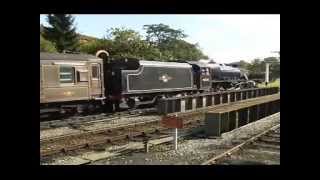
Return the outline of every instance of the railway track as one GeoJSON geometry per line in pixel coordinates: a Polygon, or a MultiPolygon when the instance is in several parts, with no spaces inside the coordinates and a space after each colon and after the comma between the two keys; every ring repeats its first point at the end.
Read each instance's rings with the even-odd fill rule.
{"type": "MultiPolygon", "coordinates": [[[[137,137],[148,138],[149,134],[155,138],[166,130],[168,130],[161,125],[161,116],[157,117],[154,117],[147,120],[136,123],[125,124],[123,125],[106,128],[101,128],[69,134],[40,139],[40,151],[41,157],[49,156],[57,153],[66,152],[89,147],[92,147],[96,145],[103,144],[114,143],[118,141],[129,141],[137,137]]],[[[191,111],[183,112],[179,113],[175,113],[184,120],[184,124],[185,128],[198,126],[204,123],[204,112],[210,109],[219,108],[226,106],[230,106],[230,104],[221,104],[213,107],[208,107],[191,111]]],[[[264,98],[271,98],[266,96],[259,98],[255,99],[251,99],[244,101],[232,103],[231,104],[244,104],[249,103],[253,101],[258,101],[264,98]]]]}
{"type": "MultiPolygon", "coordinates": [[[[120,112],[106,114],[104,113],[92,115],[64,117],[64,118],[58,120],[54,120],[52,119],[44,121],[45,120],[40,120],[40,130],[48,129],[52,128],[61,127],[76,127],[80,125],[81,124],[90,124],[101,121],[111,121],[117,118],[123,117],[127,117],[140,115],[144,115],[158,112],[156,107],[151,107],[153,108],[147,108],[128,110],[120,112]]],[[[220,92],[225,95],[229,93],[233,93],[250,92],[250,93],[245,95],[245,99],[249,98],[253,95],[252,93],[258,93],[258,92],[263,90],[265,88],[251,88],[253,89],[239,90],[233,90],[220,92]]],[[[241,97],[240,99],[237,98],[233,100],[235,101],[241,100],[241,97]]],[[[264,95],[268,94],[266,90],[263,94],[264,95]]],[[[201,95],[202,94],[198,94],[195,96],[200,97],[201,95]]],[[[223,101],[225,100],[220,100],[224,102],[220,102],[222,103],[227,103],[223,101]]],[[[270,89],[268,91],[275,91],[271,89],[270,89]]],[[[203,93],[203,95],[205,94],[209,94],[207,93],[203,93]]],[[[171,99],[173,98],[169,98],[167,99],[171,99]]]]}
{"type": "MultiPolygon", "coordinates": [[[[144,122],[131,124],[119,127],[114,128],[97,130],[93,132],[82,133],[76,135],[74,134],[70,136],[59,136],[54,138],[44,139],[40,142],[42,146],[40,150],[41,154],[41,157],[57,154],[62,152],[65,153],[69,151],[78,150],[78,149],[94,147],[95,145],[112,144],[121,141],[139,140],[143,141],[147,138],[148,140],[152,139],[156,139],[166,134],[168,129],[161,126],[159,120],[152,120],[144,122]]],[[[195,127],[202,125],[202,121],[196,120],[189,121],[184,121],[184,130],[189,130],[195,127]]]]}
{"type": "MultiPolygon", "coordinates": [[[[40,141],[41,143],[63,139],[63,138],[74,137],[81,135],[93,134],[97,134],[106,131],[121,129],[135,125],[144,124],[150,123],[159,122],[161,118],[162,117],[158,116],[157,117],[138,122],[134,122],[111,127],[103,128],[99,128],[91,130],[85,130],[81,132],[79,132],[63,135],[53,136],[55,137],[41,138],[40,141]]],[[[244,101],[239,102],[235,102],[228,104],[224,104],[218,105],[211,107],[202,108],[190,111],[183,112],[177,113],[172,113],[172,115],[176,115],[182,118],[186,121],[194,119],[203,119],[204,117],[204,112],[215,109],[229,107],[227,106],[237,105],[241,106],[242,103],[244,105],[253,102],[258,101],[265,98],[272,98],[270,97],[265,97],[263,98],[251,99],[244,101]]],[[[92,124],[100,122],[106,122],[111,121],[115,118],[110,118],[108,119],[98,120],[86,122],[81,122],[84,124],[92,124]]],[[[126,116],[123,116],[123,118],[127,118],[136,116],[138,115],[130,115],[126,116]]]]}
{"type": "MultiPolygon", "coordinates": [[[[48,156],[62,152],[66,152],[83,148],[88,148],[101,144],[110,144],[115,143],[118,141],[124,140],[128,141],[138,137],[143,138],[152,136],[152,138],[157,138],[157,136],[162,135],[169,128],[164,128],[161,124],[161,117],[151,119],[137,123],[132,123],[114,127],[108,128],[104,128],[96,129],[89,131],[85,132],[81,132],[63,135],[40,139],[40,153],[42,157],[48,156]]],[[[202,115],[201,111],[197,111],[192,113],[188,112],[183,115],[180,115],[180,117],[184,118],[184,130],[188,130],[201,125],[205,122],[201,119],[202,115]]]]}
{"type": "Polygon", "coordinates": [[[266,130],[259,134],[254,136],[218,155],[201,164],[202,165],[207,165],[222,164],[220,165],[235,164],[239,165],[242,164],[277,164],[278,160],[280,163],[280,123],[266,130]],[[276,159],[275,162],[267,162],[271,158],[276,159]]]}
{"type": "Polygon", "coordinates": [[[126,111],[110,114],[106,114],[104,113],[96,115],[78,116],[76,116],[64,119],[56,120],[44,121],[40,122],[40,130],[44,130],[54,128],[63,127],[67,127],[76,128],[81,125],[88,125],[100,122],[109,122],[122,118],[127,118],[145,115],[152,114],[156,113],[156,108],[147,108],[145,109],[141,109],[126,111]]]}

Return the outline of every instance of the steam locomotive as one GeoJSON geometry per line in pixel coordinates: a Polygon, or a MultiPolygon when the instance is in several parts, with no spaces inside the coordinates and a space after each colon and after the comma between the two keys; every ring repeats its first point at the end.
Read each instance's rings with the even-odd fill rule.
{"type": "Polygon", "coordinates": [[[248,80],[247,76],[238,69],[223,64],[211,63],[204,63],[196,61],[181,61],[171,62],[149,61],[130,58],[122,58],[113,60],[109,59],[109,53],[103,50],[97,52],[96,56],[85,54],[40,53],[40,115],[50,113],[90,112],[98,110],[107,111],[117,111],[123,108],[134,108],[147,105],[155,105],[160,98],[179,96],[183,96],[192,94],[213,91],[220,91],[224,90],[250,88],[255,86],[254,82],[248,80]]]}

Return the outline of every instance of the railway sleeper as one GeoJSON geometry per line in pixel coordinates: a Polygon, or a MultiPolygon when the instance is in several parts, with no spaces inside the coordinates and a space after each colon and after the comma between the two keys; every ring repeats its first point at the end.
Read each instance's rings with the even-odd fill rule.
{"type": "Polygon", "coordinates": [[[253,149],[245,149],[246,152],[252,154],[266,154],[274,156],[274,155],[279,156],[280,156],[280,152],[277,150],[270,150],[269,148],[269,150],[253,149]]]}
{"type": "Polygon", "coordinates": [[[260,137],[258,141],[270,144],[280,145],[280,139],[276,139],[272,138],[261,137],[261,139],[260,137]]]}
{"type": "Polygon", "coordinates": [[[256,148],[260,148],[269,149],[267,148],[271,149],[275,149],[280,150],[280,146],[278,145],[271,144],[267,144],[262,142],[253,142],[251,145],[256,148]]]}
{"type": "Polygon", "coordinates": [[[264,135],[267,137],[274,138],[280,138],[280,134],[276,134],[272,133],[274,134],[268,134],[264,135]]]}

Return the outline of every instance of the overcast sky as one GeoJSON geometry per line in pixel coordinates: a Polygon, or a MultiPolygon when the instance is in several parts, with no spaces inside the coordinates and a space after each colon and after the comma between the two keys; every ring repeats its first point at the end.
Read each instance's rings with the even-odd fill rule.
{"type": "MultiPolygon", "coordinates": [[[[280,50],[280,15],[75,15],[75,23],[78,33],[99,38],[105,37],[107,28],[116,27],[124,27],[132,29],[139,32],[144,35],[143,25],[150,24],[156,24],[163,23],[175,29],[182,29],[188,36],[185,40],[192,43],[199,43],[200,47],[206,55],[218,62],[228,63],[240,60],[247,60],[251,61],[255,58],[261,58],[278,55],[270,52],[280,50]]],[[[47,25],[45,15],[40,15],[40,23],[47,25]]]]}

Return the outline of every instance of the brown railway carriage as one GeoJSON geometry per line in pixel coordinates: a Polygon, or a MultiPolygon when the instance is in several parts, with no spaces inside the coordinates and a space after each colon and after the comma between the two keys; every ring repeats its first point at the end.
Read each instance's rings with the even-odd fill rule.
{"type": "Polygon", "coordinates": [[[104,87],[103,72],[103,60],[95,56],[84,54],[69,54],[47,53],[40,53],[40,104],[43,105],[62,103],[72,102],[73,103],[81,101],[98,101],[102,102],[103,99],[105,99],[104,87]]]}

